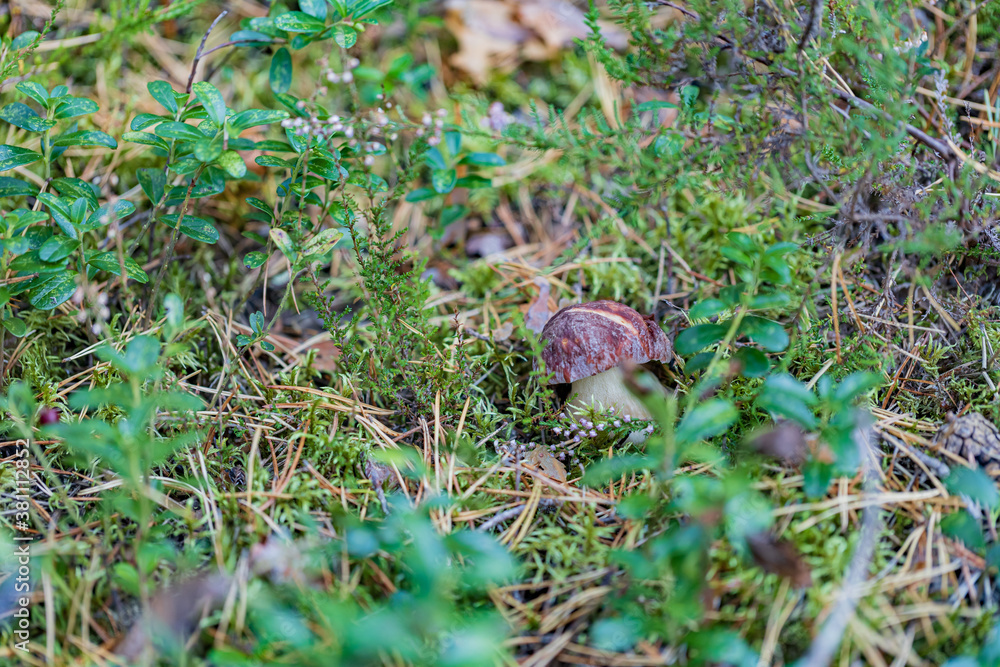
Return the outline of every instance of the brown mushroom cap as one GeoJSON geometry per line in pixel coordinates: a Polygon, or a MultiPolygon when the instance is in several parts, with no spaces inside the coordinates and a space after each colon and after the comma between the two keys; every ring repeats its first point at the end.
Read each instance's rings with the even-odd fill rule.
{"type": "Polygon", "coordinates": [[[548,342],[542,353],[547,370],[554,374],[549,384],[569,383],[607,371],[626,362],[641,364],[653,360],[668,362],[671,351],[670,341],[651,316],[643,316],[633,309],[618,302],[604,300],[569,306],[558,311],[547,323],[540,334],[548,342]]]}

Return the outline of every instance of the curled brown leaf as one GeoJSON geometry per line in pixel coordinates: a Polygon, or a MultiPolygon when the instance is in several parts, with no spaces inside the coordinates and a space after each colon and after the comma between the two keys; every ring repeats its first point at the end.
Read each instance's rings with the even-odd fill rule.
{"type": "Polygon", "coordinates": [[[749,446],[754,450],[763,455],[780,461],[792,467],[799,467],[807,460],[808,449],[805,432],[793,422],[782,422],[772,429],[752,437],[749,442],[749,446]]]}
{"type": "Polygon", "coordinates": [[[767,572],[776,574],[789,580],[795,588],[807,588],[812,585],[811,571],[792,542],[788,540],[778,538],[769,532],[760,532],[747,537],[747,543],[755,563],[767,572]]]}

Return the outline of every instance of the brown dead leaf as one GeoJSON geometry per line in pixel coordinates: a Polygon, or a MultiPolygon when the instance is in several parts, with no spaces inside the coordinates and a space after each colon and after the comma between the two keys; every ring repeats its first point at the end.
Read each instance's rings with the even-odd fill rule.
{"type": "Polygon", "coordinates": [[[507,3],[494,0],[464,0],[449,3],[444,23],[457,39],[459,51],[450,57],[450,64],[466,72],[477,84],[485,84],[488,80],[490,71],[505,62],[514,63],[521,43],[531,35],[528,31],[514,22],[514,7],[507,3]]]}
{"type": "Polygon", "coordinates": [[[551,290],[549,282],[542,277],[536,277],[533,282],[539,289],[537,296],[529,305],[524,319],[525,325],[528,329],[536,333],[540,333],[550,318],[552,313],[549,307],[549,301],[551,290]]]}
{"type": "Polygon", "coordinates": [[[542,446],[538,446],[526,455],[525,462],[530,465],[536,467],[544,474],[561,482],[567,482],[567,474],[565,466],[556,458],[552,454],[547,447],[542,446]]]}
{"type": "MultiPolygon", "coordinates": [[[[478,84],[486,84],[491,69],[513,70],[521,60],[545,61],[554,58],[561,49],[572,47],[575,39],[585,38],[588,34],[583,11],[566,0],[448,0],[445,24],[458,40],[459,50],[449,59],[452,65],[464,71],[478,84]]],[[[600,23],[601,31],[607,43],[614,48],[621,49],[627,47],[627,35],[613,24],[600,23]]]]}
{"type": "Polygon", "coordinates": [[[504,323],[500,326],[494,329],[492,333],[494,342],[501,342],[509,339],[513,332],[513,325],[510,321],[504,323]]]}
{"type": "Polygon", "coordinates": [[[270,534],[264,542],[259,542],[252,545],[250,551],[250,567],[255,574],[267,576],[275,583],[284,583],[291,582],[304,583],[305,563],[305,557],[300,547],[293,542],[274,534],[270,534]]]}
{"type": "Polygon", "coordinates": [[[153,596],[150,602],[150,611],[152,618],[139,618],[116,649],[116,653],[136,665],[145,652],[153,650],[154,639],[164,637],[182,645],[192,633],[196,631],[200,617],[221,607],[229,591],[232,578],[221,574],[200,576],[160,591],[153,596]],[[147,633],[147,628],[151,628],[158,637],[150,637],[147,633]]]}
{"type": "Polygon", "coordinates": [[[805,434],[800,427],[791,422],[785,421],[768,431],[758,434],[749,441],[749,446],[761,454],[778,460],[792,467],[799,467],[806,461],[808,450],[805,434]]]}
{"type": "Polygon", "coordinates": [[[754,560],[758,566],[767,572],[776,574],[789,580],[795,588],[806,588],[812,585],[811,570],[804,561],[795,546],[790,541],[777,538],[769,532],[762,532],[747,537],[747,543],[754,560]]]}

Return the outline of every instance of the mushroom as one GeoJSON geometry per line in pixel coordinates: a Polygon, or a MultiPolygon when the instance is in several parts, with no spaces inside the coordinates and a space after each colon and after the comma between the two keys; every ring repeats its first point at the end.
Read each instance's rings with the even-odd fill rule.
{"type": "Polygon", "coordinates": [[[540,334],[547,342],[542,354],[547,370],[554,374],[549,384],[571,383],[571,408],[578,412],[590,406],[600,409],[608,409],[640,419],[652,419],[651,415],[641,401],[630,392],[624,383],[622,365],[627,363],[642,364],[651,361],[667,362],[671,354],[671,345],[666,335],[650,316],[643,316],[633,309],[618,302],[603,300],[566,307],[554,314],[540,334]]]}

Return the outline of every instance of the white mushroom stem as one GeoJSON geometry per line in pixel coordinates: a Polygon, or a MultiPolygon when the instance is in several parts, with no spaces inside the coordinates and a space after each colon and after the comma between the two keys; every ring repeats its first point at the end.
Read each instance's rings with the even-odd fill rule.
{"type": "Polygon", "coordinates": [[[607,371],[573,382],[571,388],[571,398],[570,405],[574,412],[581,412],[588,407],[611,409],[623,415],[629,415],[637,419],[652,419],[653,417],[639,399],[631,393],[625,385],[622,371],[619,366],[607,371]]]}

